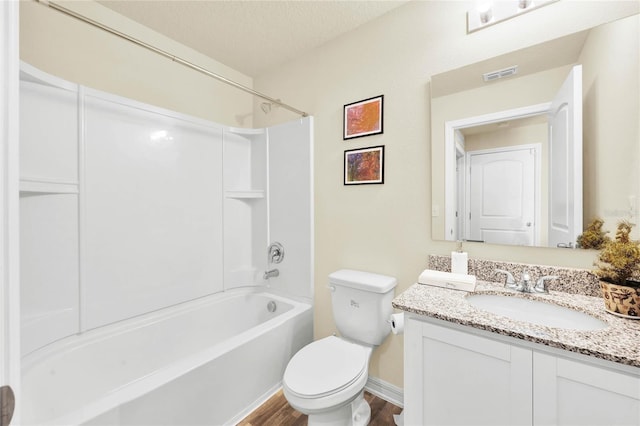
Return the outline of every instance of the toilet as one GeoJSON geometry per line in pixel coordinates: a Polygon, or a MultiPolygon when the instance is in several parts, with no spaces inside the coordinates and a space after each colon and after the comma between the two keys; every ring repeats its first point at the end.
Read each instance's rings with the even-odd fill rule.
{"type": "Polygon", "coordinates": [[[315,341],[304,347],[292,357],[286,368],[283,379],[283,389],[286,399],[293,408],[308,415],[308,425],[354,426],[367,425],[370,419],[371,410],[364,397],[364,388],[368,378],[368,364],[373,349],[384,341],[390,331],[388,320],[393,310],[391,303],[397,281],[392,277],[366,272],[344,269],[331,273],[328,278],[331,295],[333,314],[340,336],[331,336],[315,341]]]}

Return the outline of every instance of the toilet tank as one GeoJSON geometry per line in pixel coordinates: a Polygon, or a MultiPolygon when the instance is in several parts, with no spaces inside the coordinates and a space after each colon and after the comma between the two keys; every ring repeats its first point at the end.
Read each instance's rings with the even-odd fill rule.
{"type": "Polygon", "coordinates": [[[396,279],[393,277],[367,272],[344,269],[329,274],[329,286],[331,293],[333,314],[336,325],[341,335],[355,341],[376,346],[382,343],[391,330],[388,320],[393,311],[391,303],[394,296],[394,289],[397,283],[396,279]]]}

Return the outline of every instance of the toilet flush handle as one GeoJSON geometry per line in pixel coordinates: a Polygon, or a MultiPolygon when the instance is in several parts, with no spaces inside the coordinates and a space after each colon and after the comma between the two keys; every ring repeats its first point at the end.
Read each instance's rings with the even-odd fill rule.
{"type": "Polygon", "coordinates": [[[328,285],[327,287],[331,292],[335,292],[336,291],[336,287],[332,285],[328,285]]]}

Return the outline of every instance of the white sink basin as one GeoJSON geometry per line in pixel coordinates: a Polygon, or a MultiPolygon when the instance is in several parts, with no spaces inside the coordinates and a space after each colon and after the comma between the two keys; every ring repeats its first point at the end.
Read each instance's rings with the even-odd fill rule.
{"type": "Polygon", "coordinates": [[[467,301],[476,308],[516,320],[548,327],[579,330],[597,330],[607,328],[607,323],[590,315],[568,308],[545,302],[503,295],[487,294],[474,294],[467,296],[467,301]]]}

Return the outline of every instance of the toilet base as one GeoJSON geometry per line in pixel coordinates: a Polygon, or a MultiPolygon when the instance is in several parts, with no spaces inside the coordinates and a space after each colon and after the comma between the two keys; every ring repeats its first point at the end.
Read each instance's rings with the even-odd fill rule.
{"type": "Polygon", "coordinates": [[[364,397],[364,391],[361,391],[359,395],[350,403],[336,409],[327,412],[312,414],[308,414],[308,426],[365,426],[369,424],[371,413],[371,409],[364,397]]]}
{"type": "Polygon", "coordinates": [[[368,403],[364,398],[364,390],[351,404],[352,408],[352,412],[353,426],[365,426],[369,424],[371,416],[371,409],[368,403]]]}

